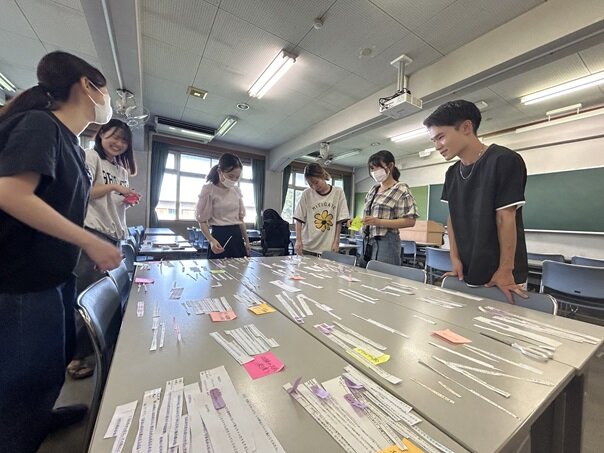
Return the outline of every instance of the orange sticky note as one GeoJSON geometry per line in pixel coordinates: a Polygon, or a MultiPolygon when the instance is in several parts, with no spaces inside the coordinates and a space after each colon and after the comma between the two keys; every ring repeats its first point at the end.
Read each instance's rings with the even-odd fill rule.
{"type": "Polygon", "coordinates": [[[231,310],[223,312],[210,312],[209,314],[213,322],[220,322],[229,321],[234,319],[237,318],[236,314],[231,310]]]}
{"type": "Polygon", "coordinates": [[[254,314],[259,315],[275,312],[276,310],[272,307],[266,303],[265,303],[255,306],[249,307],[249,310],[253,312],[254,314]]]}
{"type": "Polygon", "coordinates": [[[454,344],[460,344],[471,343],[472,341],[448,329],[438,331],[434,331],[433,334],[438,336],[454,344]]]}
{"type": "Polygon", "coordinates": [[[400,447],[396,445],[393,445],[379,451],[378,453],[404,453],[404,452],[400,447]]]}
{"type": "Polygon", "coordinates": [[[424,453],[424,451],[418,447],[413,444],[409,439],[405,438],[403,438],[403,443],[407,448],[407,452],[412,453],[424,453]]]}
{"type": "Polygon", "coordinates": [[[291,280],[304,280],[305,278],[301,276],[297,275],[295,275],[290,277],[291,280]]]}

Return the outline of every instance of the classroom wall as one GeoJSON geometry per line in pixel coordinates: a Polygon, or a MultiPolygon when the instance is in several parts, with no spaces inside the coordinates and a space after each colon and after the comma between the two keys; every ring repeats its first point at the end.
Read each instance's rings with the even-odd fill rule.
{"type": "Polygon", "coordinates": [[[137,205],[128,209],[127,212],[127,224],[130,226],[147,225],[147,220],[148,190],[148,180],[149,153],[144,151],[135,151],[134,155],[137,166],[137,174],[129,178],[129,183],[130,187],[140,193],[142,196],[141,202],[137,205]]]}
{"type": "MultiPolygon", "coordinates": [[[[602,125],[602,117],[596,117],[588,121],[568,123],[561,126],[545,128],[521,134],[512,133],[484,140],[486,144],[497,143],[518,151],[526,162],[528,174],[532,175],[582,169],[604,167],[604,129],[602,125]]],[[[569,258],[574,255],[581,255],[604,259],[604,232],[587,234],[539,231],[531,231],[526,234],[528,251],[548,253],[562,253],[569,258]]],[[[435,152],[426,160],[415,156],[397,159],[401,166],[402,180],[411,186],[419,186],[442,184],[447,169],[453,162],[446,162],[435,152]]],[[[366,191],[374,183],[365,169],[360,168],[356,170],[359,176],[355,191],[360,192],[366,191]]],[[[560,207],[560,215],[572,215],[572,207],[560,207]]]]}

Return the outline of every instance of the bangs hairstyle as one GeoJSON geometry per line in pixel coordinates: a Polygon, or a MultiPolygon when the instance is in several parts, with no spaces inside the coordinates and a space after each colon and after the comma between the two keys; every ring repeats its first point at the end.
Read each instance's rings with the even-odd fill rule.
{"type": "Polygon", "coordinates": [[[395,160],[393,155],[390,151],[386,150],[381,150],[374,154],[369,157],[368,162],[368,168],[371,173],[371,167],[378,167],[383,168],[387,170],[389,169],[388,164],[393,163],[391,173],[394,180],[398,182],[400,177],[400,173],[399,169],[395,166],[395,160]]]}
{"type": "Polygon", "coordinates": [[[72,86],[80,82],[81,78],[84,77],[91,81],[96,87],[101,88],[106,86],[106,79],[100,71],[79,57],[65,52],[55,51],[44,56],[38,64],[37,69],[38,84],[22,92],[0,109],[0,122],[16,114],[33,110],[55,110],[69,100],[72,86]]]}
{"type": "Polygon", "coordinates": [[[108,133],[112,133],[105,138],[111,137],[117,134],[121,135],[127,141],[127,148],[125,152],[118,156],[116,158],[117,163],[128,171],[131,176],[136,175],[136,165],[133,152],[132,141],[132,133],[130,127],[123,122],[117,119],[111,119],[109,122],[101,126],[95,137],[95,143],[94,148],[102,160],[108,160],[102,146],[102,137],[108,133]]]}
{"type": "Polygon", "coordinates": [[[227,173],[231,171],[236,168],[243,168],[242,162],[239,157],[233,154],[229,153],[225,153],[220,157],[217,165],[213,166],[207,176],[206,181],[212,182],[215,186],[220,182],[220,178],[218,172],[218,168],[223,173],[227,173]]]}
{"type": "Polygon", "coordinates": [[[304,169],[304,176],[307,181],[311,177],[321,178],[327,181],[327,180],[331,179],[331,175],[320,165],[317,163],[312,163],[307,165],[304,169]]]}
{"type": "Polygon", "coordinates": [[[458,100],[445,103],[440,106],[430,115],[424,120],[423,125],[428,128],[434,126],[451,126],[457,128],[466,120],[471,121],[474,134],[476,135],[481,122],[482,117],[479,109],[474,103],[464,100],[458,100]]]}

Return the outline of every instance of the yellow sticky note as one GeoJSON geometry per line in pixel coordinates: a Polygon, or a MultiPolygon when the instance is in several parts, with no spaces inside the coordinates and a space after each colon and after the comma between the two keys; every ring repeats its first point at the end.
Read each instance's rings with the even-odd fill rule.
{"type": "Polygon", "coordinates": [[[216,269],[215,270],[211,270],[209,271],[213,274],[221,274],[227,272],[223,269],[216,269]]]}
{"type": "Polygon", "coordinates": [[[384,363],[388,361],[390,357],[388,354],[383,354],[377,357],[375,357],[371,355],[361,348],[355,348],[354,351],[361,355],[367,360],[374,364],[374,365],[378,365],[384,363]]]}
{"type": "Polygon", "coordinates": [[[395,445],[393,445],[379,451],[378,453],[404,453],[404,449],[403,451],[399,446],[395,445]]]}
{"type": "Polygon", "coordinates": [[[253,312],[254,314],[259,315],[275,312],[276,310],[266,303],[265,303],[255,306],[249,307],[249,310],[253,312]]]}
{"type": "Polygon", "coordinates": [[[403,443],[407,449],[407,452],[412,453],[424,453],[424,451],[418,447],[413,444],[409,439],[405,438],[404,437],[403,442],[403,443]]]}
{"type": "Polygon", "coordinates": [[[358,231],[362,228],[363,224],[363,222],[360,216],[358,216],[353,219],[349,228],[350,230],[354,231],[358,231]]]}

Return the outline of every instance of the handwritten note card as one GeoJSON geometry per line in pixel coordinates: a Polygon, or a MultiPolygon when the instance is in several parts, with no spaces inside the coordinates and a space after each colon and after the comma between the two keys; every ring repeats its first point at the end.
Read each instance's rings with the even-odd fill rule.
{"type": "Polygon", "coordinates": [[[253,312],[254,314],[259,315],[275,312],[276,310],[266,303],[265,303],[255,306],[249,307],[249,310],[253,312]]]}
{"type": "Polygon", "coordinates": [[[363,224],[363,222],[360,216],[356,216],[352,221],[350,226],[349,229],[353,231],[358,231],[362,228],[363,224]]]}
{"type": "Polygon", "coordinates": [[[234,319],[237,318],[236,314],[231,310],[227,310],[229,311],[219,312],[211,312],[209,313],[210,317],[213,322],[220,322],[229,321],[234,319]]]}
{"type": "Polygon", "coordinates": [[[375,365],[378,365],[384,363],[388,361],[390,357],[390,355],[386,354],[382,354],[379,356],[375,357],[371,355],[361,348],[356,347],[354,350],[361,355],[366,359],[375,365]]]}
{"type": "Polygon", "coordinates": [[[255,356],[253,361],[244,364],[245,369],[253,380],[281,371],[285,365],[271,352],[267,352],[255,356]]]}
{"type": "Polygon", "coordinates": [[[154,283],[154,280],[150,278],[136,277],[134,283],[137,284],[150,284],[154,283]]]}
{"type": "Polygon", "coordinates": [[[471,343],[472,341],[448,329],[438,331],[434,331],[433,334],[442,338],[454,344],[460,344],[471,343]]]}

